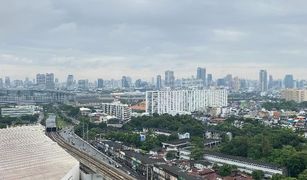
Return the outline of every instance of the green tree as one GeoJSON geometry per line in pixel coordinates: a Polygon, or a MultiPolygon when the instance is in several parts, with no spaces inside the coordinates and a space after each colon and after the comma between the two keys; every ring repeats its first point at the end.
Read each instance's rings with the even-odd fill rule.
{"type": "Polygon", "coordinates": [[[260,170],[257,170],[252,172],[252,176],[254,180],[262,180],[264,177],[264,172],[260,170]]]}
{"type": "Polygon", "coordinates": [[[307,169],[306,169],[298,175],[298,180],[307,180],[307,169]]]}
{"type": "Polygon", "coordinates": [[[222,177],[229,176],[230,175],[232,171],[232,167],[229,165],[224,165],[220,167],[219,166],[218,173],[219,175],[224,176],[222,177]]]}

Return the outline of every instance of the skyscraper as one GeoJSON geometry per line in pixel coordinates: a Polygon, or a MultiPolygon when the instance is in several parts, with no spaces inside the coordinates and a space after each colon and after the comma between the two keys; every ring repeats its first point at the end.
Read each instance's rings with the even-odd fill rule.
{"type": "Polygon", "coordinates": [[[213,85],[213,79],[212,74],[208,74],[207,77],[207,85],[209,86],[213,85]]]}
{"type": "Polygon", "coordinates": [[[284,86],[287,90],[288,89],[294,88],[294,82],[293,75],[291,74],[286,74],[288,75],[285,75],[284,82],[284,86]]]}
{"type": "Polygon", "coordinates": [[[4,79],[0,78],[0,89],[4,88],[3,87],[3,80],[4,79]]]}
{"type": "Polygon", "coordinates": [[[97,81],[97,88],[102,89],[104,85],[104,82],[102,78],[99,78],[97,81]]]}
{"type": "Polygon", "coordinates": [[[122,87],[123,88],[129,88],[130,86],[129,87],[129,82],[128,77],[124,76],[122,76],[122,81],[121,79],[122,87]]]}
{"type": "Polygon", "coordinates": [[[268,86],[267,71],[265,70],[260,70],[259,75],[259,88],[261,92],[266,92],[268,90],[268,86]]]}
{"type": "Polygon", "coordinates": [[[158,90],[160,90],[162,87],[162,80],[161,75],[157,75],[156,88],[158,90]]]}
{"type": "Polygon", "coordinates": [[[46,76],[46,89],[54,89],[55,88],[55,84],[54,75],[53,73],[47,73],[46,76]]]}
{"type": "Polygon", "coordinates": [[[204,68],[198,67],[197,70],[197,76],[196,74],[197,79],[199,79],[203,80],[203,86],[206,86],[206,69],[204,68]]]}
{"type": "Polygon", "coordinates": [[[5,87],[8,88],[11,86],[10,77],[5,77],[5,87]]]}
{"type": "Polygon", "coordinates": [[[173,88],[175,84],[175,82],[174,71],[167,70],[166,72],[165,70],[165,85],[166,87],[170,87],[173,88]]]}
{"type": "Polygon", "coordinates": [[[269,76],[268,89],[272,89],[273,87],[273,77],[274,76],[270,75],[269,76]]]}
{"type": "Polygon", "coordinates": [[[46,83],[46,78],[45,74],[37,74],[36,77],[36,84],[39,85],[45,85],[46,83]]]}
{"type": "Polygon", "coordinates": [[[66,88],[70,90],[73,89],[74,80],[74,76],[72,75],[68,75],[66,84],[66,88]]]}
{"type": "Polygon", "coordinates": [[[88,90],[89,88],[89,86],[88,79],[81,79],[83,80],[78,80],[78,88],[81,90],[88,90]]]}

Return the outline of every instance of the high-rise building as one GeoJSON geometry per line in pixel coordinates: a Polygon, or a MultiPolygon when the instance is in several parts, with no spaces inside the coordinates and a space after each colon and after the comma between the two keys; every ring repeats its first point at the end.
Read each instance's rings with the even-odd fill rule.
{"type": "Polygon", "coordinates": [[[68,75],[66,84],[66,88],[69,90],[72,90],[74,85],[74,76],[72,75],[68,75]]]}
{"type": "Polygon", "coordinates": [[[3,80],[4,79],[0,78],[0,89],[4,88],[3,87],[3,80]]]}
{"type": "Polygon", "coordinates": [[[274,76],[270,75],[269,76],[268,89],[272,89],[273,87],[273,81],[274,83],[273,77],[274,76]]]}
{"type": "Polygon", "coordinates": [[[223,89],[217,90],[176,90],[154,91],[146,91],[146,112],[150,114],[159,113],[157,114],[162,114],[166,113],[174,115],[179,113],[185,114],[197,111],[202,111],[209,107],[221,107],[229,105],[227,100],[228,96],[227,90],[223,89]]]}
{"type": "Polygon", "coordinates": [[[45,85],[46,83],[46,78],[45,74],[37,74],[36,77],[36,84],[39,85],[45,85]]]}
{"type": "Polygon", "coordinates": [[[234,77],[233,82],[233,87],[232,87],[235,92],[236,90],[236,92],[240,90],[241,87],[239,86],[241,85],[240,80],[238,77],[234,77]]]}
{"type": "Polygon", "coordinates": [[[207,77],[207,84],[208,86],[212,86],[213,84],[213,79],[212,74],[208,74],[207,77]]]}
{"type": "Polygon", "coordinates": [[[233,86],[233,81],[232,74],[227,74],[225,78],[223,79],[225,79],[225,83],[227,87],[232,88],[233,86]]]}
{"type": "Polygon", "coordinates": [[[162,87],[162,79],[161,75],[157,75],[156,88],[158,90],[160,90],[162,87]]]}
{"type": "Polygon", "coordinates": [[[5,77],[5,87],[8,88],[11,86],[10,77],[5,77]]]}
{"type": "Polygon", "coordinates": [[[81,90],[88,90],[89,88],[89,84],[87,79],[81,79],[83,80],[78,80],[78,88],[81,90]]]}
{"type": "Polygon", "coordinates": [[[54,74],[52,73],[46,73],[46,89],[54,89],[55,87],[55,83],[54,74]]]}
{"type": "Polygon", "coordinates": [[[129,81],[129,78],[126,76],[122,76],[122,81],[121,79],[122,84],[122,88],[125,88],[123,89],[128,88],[130,87],[129,81]]]}
{"type": "Polygon", "coordinates": [[[284,82],[284,86],[287,90],[288,89],[294,88],[294,82],[293,75],[291,74],[286,74],[288,75],[285,75],[284,82]]]}
{"type": "Polygon", "coordinates": [[[206,69],[204,68],[198,67],[197,69],[197,73],[196,77],[197,79],[201,79],[203,82],[203,86],[206,86],[206,69]]]}
{"type": "Polygon", "coordinates": [[[167,70],[166,72],[165,70],[165,85],[166,87],[170,87],[173,88],[175,84],[175,80],[174,71],[167,70]]]}
{"type": "Polygon", "coordinates": [[[97,81],[97,87],[98,89],[102,89],[104,86],[104,80],[101,78],[100,77],[97,81]]]}
{"type": "Polygon", "coordinates": [[[268,89],[268,84],[267,71],[265,70],[260,70],[259,75],[259,88],[261,92],[266,92],[268,89]]]}

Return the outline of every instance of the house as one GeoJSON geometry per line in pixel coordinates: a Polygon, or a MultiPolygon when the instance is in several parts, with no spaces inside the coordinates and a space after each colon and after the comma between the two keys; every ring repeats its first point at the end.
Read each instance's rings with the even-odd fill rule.
{"type": "Polygon", "coordinates": [[[190,139],[190,133],[187,132],[182,134],[178,133],[178,139],[190,139]]]}
{"type": "Polygon", "coordinates": [[[187,147],[179,149],[179,159],[190,160],[191,156],[190,158],[191,154],[191,147],[187,147]]]}
{"type": "Polygon", "coordinates": [[[192,161],[191,164],[193,167],[199,170],[207,169],[211,169],[213,166],[213,164],[208,161],[204,160],[199,160],[197,161],[192,161]]]}
{"type": "Polygon", "coordinates": [[[155,164],[153,167],[153,173],[154,179],[161,180],[200,180],[203,178],[199,177],[190,175],[185,171],[176,166],[170,166],[166,164],[155,164]]]}

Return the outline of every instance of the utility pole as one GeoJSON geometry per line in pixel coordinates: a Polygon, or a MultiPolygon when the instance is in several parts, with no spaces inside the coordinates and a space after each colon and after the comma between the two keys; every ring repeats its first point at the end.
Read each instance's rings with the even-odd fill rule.
{"type": "Polygon", "coordinates": [[[88,123],[87,126],[87,135],[86,133],[87,139],[87,143],[88,141],[88,123]]]}
{"type": "Polygon", "coordinates": [[[85,131],[84,133],[84,121],[81,123],[83,123],[82,134],[82,135],[83,140],[85,136],[84,135],[85,131]]]}

